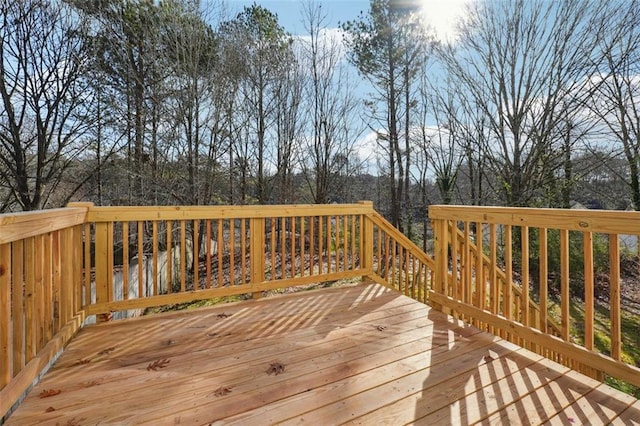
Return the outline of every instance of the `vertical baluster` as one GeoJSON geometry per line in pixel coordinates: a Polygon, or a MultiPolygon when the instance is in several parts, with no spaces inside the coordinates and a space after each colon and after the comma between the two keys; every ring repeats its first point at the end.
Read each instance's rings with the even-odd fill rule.
{"type": "Polygon", "coordinates": [[[192,225],[192,257],[193,279],[193,290],[199,290],[199,264],[200,250],[199,242],[200,238],[199,233],[200,220],[193,220],[192,225]]]}
{"type": "Polygon", "coordinates": [[[528,326],[532,324],[529,319],[529,307],[530,303],[529,290],[529,280],[530,276],[529,271],[529,260],[530,256],[529,243],[529,226],[523,226],[521,235],[522,249],[521,261],[522,269],[521,273],[522,279],[522,304],[521,308],[522,312],[522,323],[528,326]]]}
{"type": "Polygon", "coordinates": [[[620,272],[619,236],[616,234],[609,234],[609,271],[610,293],[609,297],[610,301],[611,340],[611,357],[617,360],[621,360],[621,351],[622,347],[621,336],[621,329],[620,282],[621,279],[620,272]]]}
{"type": "Polygon", "coordinates": [[[158,277],[159,273],[158,268],[158,223],[154,220],[152,223],[152,271],[153,275],[152,280],[152,285],[153,291],[152,295],[159,295],[158,277]]]}
{"type": "Polygon", "coordinates": [[[211,253],[213,248],[211,243],[212,239],[211,220],[207,218],[205,222],[206,226],[206,248],[205,263],[206,261],[205,268],[205,288],[210,289],[212,286],[211,281],[211,253]]]}
{"type": "Polygon", "coordinates": [[[585,331],[584,340],[585,347],[590,350],[593,350],[594,342],[594,294],[594,268],[593,245],[593,234],[590,232],[584,232],[583,235],[584,257],[584,300],[585,308],[584,327],[585,331]]]}
{"type": "Polygon", "coordinates": [[[122,222],[122,244],[123,248],[122,263],[123,270],[122,271],[122,286],[123,296],[124,300],[128,300],[129,296],[129,226],[128,222],[122,222]]]}
{"type": "Polygon", "coordinates": [[[166,235],[167,257],[166,271],[167,293],[169,294],[173,292],[173,278],[174,280],[173,266],[174,252],[172,239],[173,235],[172,227],[173,221],[168,219],[166,222],[166,235]]]}
{"type": "Polygon", "coordinates": [[[570,335],[570,324],[569,273],[569,230],[560,230],[560,252],[561,260],[560,264],[561,284],[561,312],[562,338],[568,342],[570,335]]]}

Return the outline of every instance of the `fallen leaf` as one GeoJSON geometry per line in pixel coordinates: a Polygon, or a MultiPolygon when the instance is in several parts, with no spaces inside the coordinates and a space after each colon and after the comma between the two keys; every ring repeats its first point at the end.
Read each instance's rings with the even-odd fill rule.
{"type": "Polygon", "coordinates": [[[61,390],[56,390],[52,389],[48,390],[44,389],[39,395],[40,399],[50,397],[57,395],[61,393],[61,390]]]}
{"type": "Polygon", "coordinates": [[[222,319],[232,316],[232,314],[222,313],[220,314],[218,314],[217,317],[218,318],[222,319]]]}
{"type": "Polygon", "coordinates": [[[161,368],[165,368],[171,360],[164,358],[166,359],[159,359],[151,363],[147,366],[147,371],[152,371],[150,370],[156,371],[161,368]]]}
{"type": "Polygon", "coordinates": [[[277,375],[284,372],[285,371],[285,367],[283,364],[279,363],[271,363],[269,368],[266,371],[267,374],[270,375],[272,374],[277,375]]]}
{"type": "Polygon", "coordinates": [[[225,396],[226,395],[232,392],[231,388],[227,387],[222,387],[223,386],[220,387],[214,391],[214,395],[217,397],[225,396]]]}
{"type": "Polygon", "coordinates": [[[50,406],[44,411],[47,412],[51,412],[55,411],[55,408],[51,406],[50,406]]]}
{"type": "Polygon", "coordinates": [[[378,331],[382,331],[386,329],[387,327],[383,325],[376,325],[378,326],[374,326],[378,331]]]}

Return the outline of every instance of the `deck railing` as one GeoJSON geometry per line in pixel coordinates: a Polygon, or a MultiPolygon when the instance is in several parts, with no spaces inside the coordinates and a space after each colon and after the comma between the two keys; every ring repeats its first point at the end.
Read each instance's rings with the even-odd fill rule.
{"type": "Polygon", "coordinates": [[[640,370],[622,359],[623,338],[621,323],[621,261],[620,236],[640,234],[640,212],[629,212],[454,206],[433,206],[428,210],[435,232],[435,281],[428,299],[447,312],[575,369],[601,379],[606,374],[640,387],[640,370]],[[595,343],[596,303],[596,269],[595,254],[602,255],[606,255],[606,281],[609,287],[606,302],[609,312],[603,332],[611,337],[608,347],[597,348],[595,343]],[[604,249],[593,241],[607,242],[604,249]],[[532,305],[532,299],[539,301],[532,305]]]}
{"type": "MultiPolygon", "coordinates": [[[[587,244],[596,232],[606,232],[613,243],[619,234],[638,230],[639,216],[614,213],[575,214],[556,211],[439,207],[430,207],[435,233],[435,261],[375,211],[371,202],[340,205],[152,207],[97,207],[90,203],[74,203],[65,209],[0,215],[0,417],[5,415],[87,320],[107,321],[144,308],[245,293],[259,298],[263,291],[300,285],[363,277],[396,289],[410,297],[437,306],[472,323],[557,360],[596,375],[599,371],[640,384],[639,370],[620,360],[620,336],[619,267],[611,270],[611,358],[594,351],[593,327],[587,326],[583,345],[570,341],[568,307],[569,232],[582,231],[587,244]],[[560,229],[562,299],[558,323],[550,313],[547,286],[541,285],[538,294],[528,286],[530,228],[539,228],[540,258],[547,258],[549,229],[560,229]],[[515,240],[521,241],[522,252],[513,249],[515,240]],[[515,275],[514,260],[522,275],[515,275]]],[[[585,318],[594,318],[593,274],[585,270],[585,318]]],[[[585,250],[585,264],[592,264],[593,253],[585,250]]],[[[540,262],[540,275],[546,275],[547,262],[540,262]]],[[[619,249],[613,248],[610,259],[618,259],[619,249]]]]}

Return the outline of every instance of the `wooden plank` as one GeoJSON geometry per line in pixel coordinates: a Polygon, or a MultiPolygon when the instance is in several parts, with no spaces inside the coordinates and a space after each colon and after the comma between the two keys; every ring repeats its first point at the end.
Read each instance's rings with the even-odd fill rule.
{"type": "Polygon", "coordinates": [[[636,426],[640,425],[640,400],[637,400],[630,406],[611,421],[611,426],[623,426],[621,425],[630,426],[636,426]]]}
{"type": "MultiPolygon", "coordinates": [[[[404,296],[376,285],[357,286],[305,292],[196,310],[175,312],[90,326],[77,336],[55,366],[9,419],[8,424],[65,423],[82,417],[86,423],[210,423],[227,415],[226,421],[241,424],[266,424],[273,420],[321,419],[320,424],[351,420],[350,414],[366,416],[352,420],[362,424],[400,424],[413,422],[427,413],[442,412],[459,414],[462,419],[481,418],[503,409],[512,401],[534,401],[524,409],[540,413],[534,399],[524,395],[557,372],[568,370],[505,342],[503,349],[492,349],[494,337],[470,328],[463,328],[461,323],[404,296]],[[147,366],[161,357],[171,360],[164,369],[148,371],[147,366]],[[37,394],[43,389],[63,389],[62,394],[41,400],[37,394]],[[269,375],[265,371],[276,361],[286,366],[283,374],[269,375]],[[230,393],[215,395],[216,389],[229,387],[230,393]],[[99,350],[112,348],[108,354],[98,355],[99,350]],[[79,364],[78,359],[89,359],[89,364],[79,364]],[[389,413],[400,413],[401,417],[389,417],[389,413]],[[406,410],[393,408],[397,403],[406,410]],[[45,412],[50,405],[56,411],[45,412]],[[513,350],[524,356],[518,359],[513,350]],[[485,412],[474,407],[486,407],[485,412]]],[[[585,380],[575,372],[575,378],[548,389],[552,397],[563,386],[572,392],[585,380]]]]}
{"type": "Polygon", "coordinates": [[[448,219],[455,218],[462,221],[492,223],[505,225],[539,227],[554,229],[564,229],[584,232],[585,231],[609,234],[624,234],[636,229],[640,219],[640,212],[626,211],[587,210],[565,209],[496,207],[430,205],[429,210],[429,218],[434,219],[448,219]]]}
{"type": "MultiPolygon", "coordinates": [[[[491,371],[497,380],[492,382],[493,377],[484,380],[482,384],[473,391],[463,394],[460,389],[452,390],[453,395],[449,403],[436,411],[423,415],[426,410],[422,407],[416,408],[415,425],[430,425],[447,423],[456,424],[476,424],[491,414],[499,410],[505,405],[517,402],[521,396],[560,376],[567,369],[562,367],[552,368],[540,362],[540,358],[527,351],[522,350],[515,356],[523,358],[520,362],[524,363],[535,358],[536,362],[529,364],[518,370],[509,369],[505,374],[500,371],[491,371]]],[[[429,388],[424,390],[422,405],[431,405],[432,393],[436,399],[439,393],[438,389],[429,388]]],[[[502,360],[508,361],[512,354],[497,359],[498,362],[502,360]]],[[[494,361],[489,366],[502,367],[494,361]]]]}
{"type": "Polygon", "coordinates": [[[67,228],[85,223],[85,219],[87,214],[87,208],[68,208],[52,209],[29,212],[8,213],[0,215],[0,244],[7,243],[67,228]]]}
{"type": "Polygon", "coordinates": [[[618,361],[599,353],[590,351],[581,346],[565,341],[541,331],[504,318],[470,305],[452,299],[432,291],[430,296],[435,302],[507,331],[521,338],[566,355],[573,359],[580,359],[580,362],[615,377],[623,377],[628,382],[640,387],[640,368],[618,361]]]}
{"type": "Polygon", "coordinates": [[[12,286],[11,243],[0,244],[0,389],[6,385],[12,379],[12,332],[11,327],[12,309],[11,305],[12,297],[12,286]]]}
{"type": "Polygon", "coordinates": [[[610,424],[613,419],[620,413],[624,411],[637,400],[630,395],[623,394],[614,390],[606,384],[600,384],[597,388],[573,402],[553,417],[549,419],[547,424],[552,425],[585,424],[610,424]]]}
{"type": "Polygon", "coordinates": [[[140,309],[150,307],[188,302],[213,298],[247,293],[251,293],[251,287],[248,283],[244,285],[228,286],[217,288],[200,290],[196,292],[192,291],[177,292],[169,294],[119,301],[112,301],[104,303],[97,303],[87,307],[85,310],[88,316],[122,310],[140,309]]]}
{"type": "MultiPolygon", "coordinates": [[[[259,305],[255,305],[253,311],[260,316],[264,312],[271,312],[276,316],[288,311],[286,309],[282,309],[282,300],[291,300],[290,304],[291,308],[300,309],[300,304],[296,302],[296,298],[283,296],[285,297],[265,301],[268,303],[262,303],[259,305]],[[276,309],[268,309],[269,305],[279,307],[276,309]]],[[[392,301],[395,296],[386,291],[386,296],[384,296],[378,291],[373,292],[366,290],[372,287],[370,286],[363,287],[361,286],[358,288],[352,288],[356,295],[362,295],[378,304],[385,307],[392,301]]],[[[317,298],[320,303],[313,304],[309,306],[320,306],[319,310],[322,317],[322,312],[327,312],[325,308],[322,307],[322,301],[326,299],[323,295],[327,292],[324,291],[320,292],[309,292],[304,295],[306,299],[313,298],[317,298]]],[[[356,318],[362,316],[347,309],[336,306],[336,311],[339,315],[348,314],[350,318],[348,321],[349,324],[353,323],[356,318]]],[[[101,327],[96,327],[97,331],[104,329],[107,333],[105,335],[106,338],[114,340],[120,340],[117,336],[121,336],[124,331],[116,332],[109,332],[109,328],[101,327]]],[[[344,307],[353,306],[354,301],[353,298],[344,299],[344,297],[341,297],[339,292],[334,292],[335,296],[338,297],[339,305],[344,305],[344,307]]],[[[96,337],[95,336],[85,340],[89,351],[93,352],[96,350],[95,343],[96,337]]],[[[172,313],[161,317],[171,318],[184,317],[185,314],[193,317],[193,313],[185,312],[179,312],[177,313],[172,313]]],[[[125,321],[110,324],[120,329],[134,323],[125,321]]],[[[200,367],[196,364],[189,362],[193,369],[193,374],[200,375],[202,371],[200,367]]],[[[427,321],[424,312],[416,312],[415,318],[423,322],[427,321]]],[[[83,367],[79,372],[79,380],[83,381],[87,380],[86,374],[83,373],[87,367],[83,367]]],[[[404,303],[409,302],[410,306],[417,306],[424,310],[427,308],[403,298],[401,301],[404,303]]],[[[373,327],[373,326],[369,325],[370,334],[371,333],[376,335],[385,336],[373,327]]],[[[351,344],[355,347],[357,347],[358,339],[354,340],[349,338],[348,334],[343,335],[347,341],[352,340],[351,344]]],[[[154,323],[153,318],[145,317],[136,323],[141,321],[152,324],[154,323]]],[[[333,324],[332,320],[327,318],[328,321],[327,326],[328,326],[327,331],[329,331],[335,327],[333,324]]],[[[407,332],[412,332],[415,336],[415,326],[411,325],[406,327],[407,332]]],[[[244,371],[246,367],[242,359],[236,364],[244,371]]],[[[154,327],[155,333],[159,332],[161,337],[166,334],[166,330],[162,331],[156,327],[154,327]]],[[[88,391],[85,386],[80,386],[78,390],[85,395],[88,391]]],[[[255,330],[256,326],[239,326],[245,330],[255,330]]],[[[237,339],[244,344],[248,344],[246,340],[240,334],[237,339]]],[[[99,389],[95,390],[99,392],[96,396],[101,399],[104,397],[103,392],[99,389]]],[[[218,370],[219,362],[212,358],[211,362],[218,370]]],[[[75,355],[68,354],[67,357],[72,356],[71,364],[73,364],[77,356],[75,355]]],[[[224,312],[229,308],[223,307],[217,308],[218,312],[224,312]]],[[[222,356],[232,362],[235,362],[234,357],[222,356]]],[[[208,312],[214,312],[213,317],[215,318],[216,307],[208,310],[208,312]]],[[[340,359],[335,358],[335,356],[329,356],[335,362],[340,362],[340,359]]],[[[185,353],[190,354],[194,352],[185,347],[185,353]]],[[[133,373],[132,367],[127,366],[127,370],[131,373],[133,373]]],[[[253,319],[265,323],[254,315],[253,319]]],[[[327,344],[327,348],[331,353],[331,344],[327,344]]],[[[70,373],[64,372],[63,377],[68,377],[70,373]]],[[[65,394],[70,394],[66,390],[70,388],[66,385],[65,390],[65,394]]],[[[131,331],[135,331],[137,327],[129,327],[131,331]]],[[[286,343],[286,340],[278,339],[279,342],[286,343]]],[[[312,333],[312,336],[318,337],[318,333],[312,333]]],[[[307,328],[311,325],[316,326],[312,323],[307,323],[307,328]]],[[[335,303],[331,302],[328,306],[335,306],[335,303]]],[[[300,346],[294,345],[291,346],[300,349],[300,346]]],[[[238,353],[237,351],[230,348],[233,353],[238,353]]],[[[243,304],[242,304],[235,305],[242,308],[243,304]]],[[[105,342],[105,346],[113,344],[105,342]]],[[[303,310],[300,315],[304,315],[305,310],[303,310]]],[[[362,331],[362,326],[356,329],[362,331]]],[[[141,348],[137,344],[134,348],[141,348]]],[[[345,292],[344,288],[339,291],[345,292]]],[[[146,363],[141,368],[144,372],[144,366],[146,363]]],[[[206,358],[211,358],[210,356],[206,355],[206,358]]],[[[251,380],[251,373],[249,373],[249,377],[251,380]]],[[[83,398],[79,398],[80,403],[83,398]]],[[[176,324],[175,322],[171,322],[172,324],[176,324]]],[[[282,327],[278,327],[275,329],[279,329],[282,327]]],[[[161,383],[159,387],[163,387],[161,383]]],[[[44,403],[48,403],[48,401],[44,401],[44,403]]],[[[216,350],[215,347],[211,350],[216,350]]],[[[357,304],[362,304],[362,300],[361,302],[357,304]]],[[[42,386],[49,386],[45,384],[42,386]]]]}
{"type": "MultiPolygon", "coordinates": [[[[246,376],[248,381],[237,382],[234,374],[227,380],[218,376],[204,378],[200,386],[214,387],[222,383],[226,383],[235,390],[224,398],[216,398],[214,410],[211,401],[204,401],[186,407],[190,392],[181,398],[171,398],[172,405],[149,411],[149,415],[144,412],[137,416],[128,417],[128,421],[133,423],[158,421],[168,415],[179,418],[181,423],[213,422],[264,404],[282,399],[309,390],[309,379],[322,383],[336,382],[338,388],[350,388],[366,379],[370,383],[378,383],[390,375],[393,370],[406,374],[410,373],[425,362],[424,352],[429,353],[430,341],[426,338],[420,341],[402,344],[395,349],[396,343],[385,349],[369,350],[355,350],[351,356],[336,357],[328,354],[329,366],[319,360],[318,365],[309,362],[308,358],[301,360],[301,364],[289,363],[289,358],[280,357],[289,367],[289,375],[270,376],[262,371],[263,364],[243,366],[244,370],[253,370],[254,374],[246,376]],[[394,363],[399,360],[403,362],[394,363]]],[[[440,345],[432,349],[442,360],[457,355],[457,351],[450,352],[447,345],[440,345]]],[[[475,355],[484,352],[482,345],[475,355]]],[[[310,359],[316,359],[312,351],[310,359]]],[[[473,341],[477,344],[488,343],[473,341]]],[[[400,343],[402,339],[395,339],[400,343]]]]}
{"type": "MultiPolygon", "coordinates": [[[[480,366],[478,360],[489,356],[497,358],[513,350],[513,347],[492,346],[491,342],[487,345],[478,345],[480,341],[474,340],[466,341],[462,339],[451,343],[446,347],[437,346],[424,352],[432,358],[429,365],[416,361],[411,370],[407,371],[405,364],[414,361],[410,357],[359,376],[357,381],[350,381],[348,391],[336,394],[322,388],[314,389],[315,396],[322,401],[307,401],[307,407],[302,406],[297,410],[291,407],[282,407],[282,414],[290,418],[283,425],[303,422],[307,424],[322,424],[324,419],[329,419],[336,424],[382,424],[379,411],[383,411],[391,404],[414,394],[416,389],[422,389],[426,398],[429,394],[427,390],[433,387],[449,388],[451,379],[464,389],[464,382],[477,371],[487,361],[481,361],[480,366]],[[317,409],[306,412],[302,411],[319,403],[332,402],[317,409]],[[364,418],[352,419],[370,414],[364,418]],[[398,373],[390,371],[394,368],[398,373]]],[[[404,419],[394,419],[395,424],[413,423],[420,406],[415,406],[406,410],[404,419]]],[[[447,403],[442,399],[435,401],[430,397],[430,407],[447,403]]],[[[342,383],[338,382],[323,387],[333,389],[342,383]]],[[[298,397],[296,401],[304,401],[303,397],[298,397]]],[[[305,394],[304,399],[310,398],[305,394]]]]}
{"type": "Polygon", "coordinates": [[[186,240],[186,221],[181,219],[180,224],[180,286],[180,290],[183,294],[186,290],[186,269],[187,265],[186,248],[187,241],[186,240]]]}
{"type": "MultiPolygon", "coordinates": [[[[526,394],[518,400],[504,407],[481,422],[492,425],[515,424],[526,418],[529,424],[543,424],[550,418],[563,411],[581,397],[591,392],[600,383],[570,370],[555,379],[537,388],[533,392],[526,394]]],[[[558,366],[546,359],[539,362],[551,365],[558,366]]]]}
{"type": "MultiPolygon", "coordinates": [[[[249,219],[253,218],[311,216],[324,216],[336,214],[372,214],[372,206],[365,204],[298,204],[296,205],[246,205],[240,206],[236,205],[222,206],[102,206],[92,207],[89,211],[86,218],[88,222],[148,221],[155,220],[192,220],[215,219],[249,219]]],[[[78,223],[84,223],[85,208],[78,211],[83,214],[82,219],[78,223]]]]}

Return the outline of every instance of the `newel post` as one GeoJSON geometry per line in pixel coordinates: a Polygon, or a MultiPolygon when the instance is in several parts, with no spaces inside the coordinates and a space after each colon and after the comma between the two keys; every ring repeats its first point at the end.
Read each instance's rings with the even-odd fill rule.
{"type": "Polygon", "coordinates": [[[264,252],[265,242],[265,218],[260,217],[250,219],[250,271],[252,294],[253,299],[257,299],[261,297],[260,285],[265,281],[265,256],[264,252]]]}
{"type": "Polygon", "coordinates": [[[373,213],[373,201],[359,201],[358,204],[369,208],[371,212],[361,215],[360,247],[360,267],[363,272],[362,280],[363,280],[373,273],[374,232],[373,228],[373,224],[370,217],[373,213]]]}

